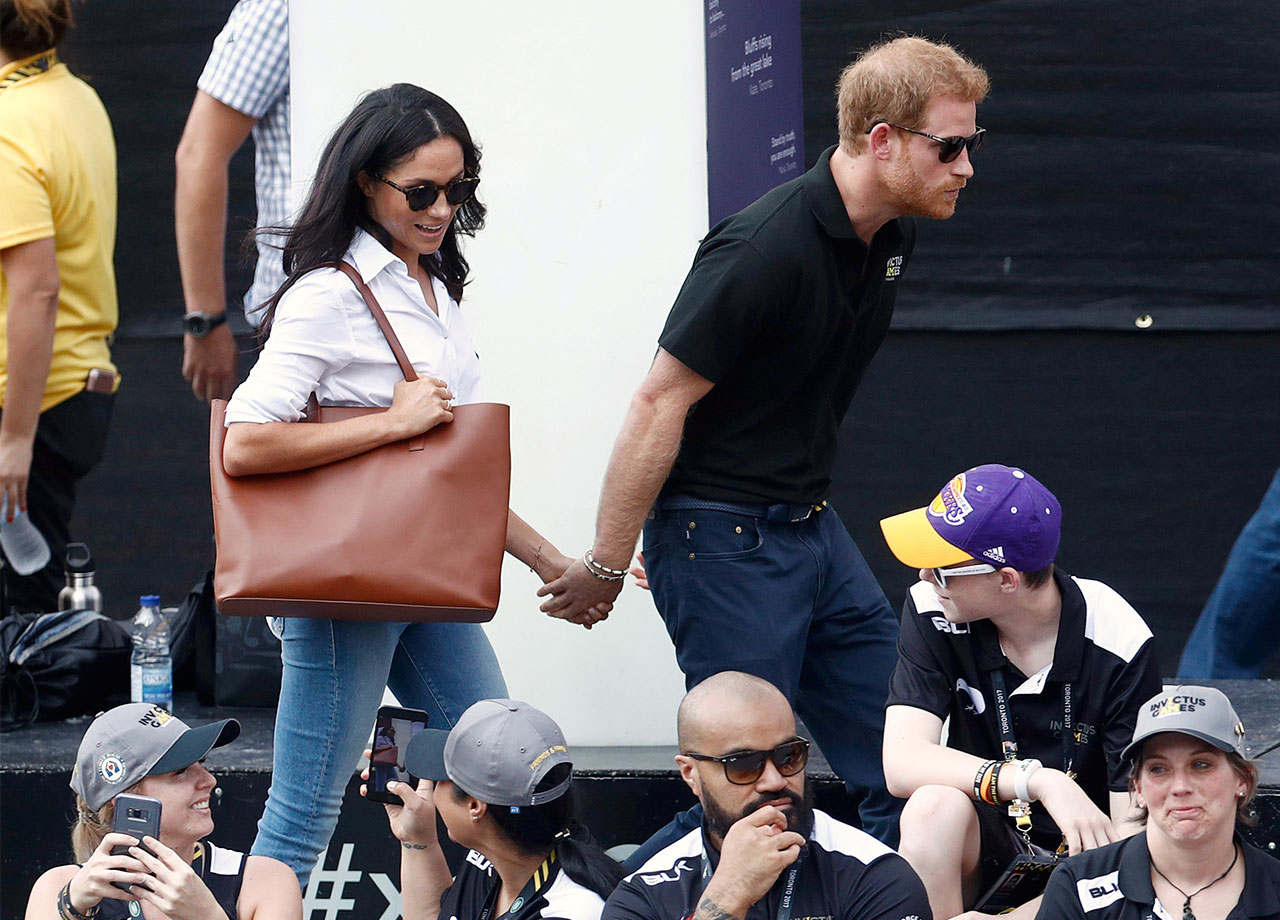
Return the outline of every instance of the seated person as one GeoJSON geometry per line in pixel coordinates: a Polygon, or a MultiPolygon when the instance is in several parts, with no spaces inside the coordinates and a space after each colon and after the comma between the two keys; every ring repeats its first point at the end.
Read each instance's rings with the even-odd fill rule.
{"type": "Polygon", "coordinates": [[[1218,689],[1184,685],[1161,692],[1146,702],[1140,711],[1132,743],[1123,753],[1133,761],[1129,785],[1140,809],[1145,832],[1065,861],[1052,874],[1038,916],[1044,920],[1142,920],[1149,917],[1213,920],[1280,917],[1280,862],[1242,840],[1236,832],[1237,822],[1252,823],[1250,805],[1258,785],[1258,767],[1244,757],[1244,728],[1226,696],[1218,689]]]}
{"type": "MultiPolygon", "coordinates": [[[[1139,704],[1161,688],[1150,629],[1115,591],[1098,582],[1072,577],[1053,565],[1060,539],[1061,507],[1051,492],[1023,470],[995,464],[973,468],[952,478],[929,505],[880,522],[889,547],[901,562],[919,568],[920,581],[909,590],[902,617],[898,661],[890,682],[883,753],[887,785],[894,794],[909,799],[902,814],[900,851],[924,881],[935,918],[948,918],[974,906],[1017,856],[1083,851],[1112,841],[1138,826],[1122,827],[1129,808],[1126,770],[1120,754],[1132,735],[1139,704]],[[943,723],[950,720],[946,746],[942,746],[943,723]]],[[[1034,900],[1016,911],[1030,917],[1038,904],[1034,900]]]]}
{"type": "Polygon", "coordinates": [[[574,819],[571,759],[561,730],[548,716],[524,702],[502,699],[478,701],[465,711],[450,731],[423,729],[408,743],[405,758],[406,771],[420,778],[417,790],[402,782],[387,782],[387,790],[403,799],[404,805],[385,805],[393,834],[401,841],[402,917],[406,920],[433,920],[438,916],[462,920],[497,918],[504,920],[599,920],[604,901],[624,873],[594,842],[586,828],[574,819]],[[451,839],[470,850],[456,877],[452,880],[436,835],[436,813],[442,818],[451,839]]]}
{"type": "Polygon", "coordinates": [[[772,920],[777,917],[877,920],[930,919],[925,888],[905,861],[880,841],[813,808],[805,771],[809,742],[797,736],[794,712],[784,696],[769,682],[747,673],[726,671],[707,678],[685,694],[678,713],[679,765],[681,776],[703,806],[702,826],[656,853],[639,871],[627,877],[608,900],[602,920],[772,920]]]}
{"type": "Polygon", "coordinates": [[[217,782],[201,763],[211,749],[232,742],[241,729],[234,719],[191,728],[162,708],[146,703],[129,703],[98,715],[88,728],[79,748],[69,784],[76,794],[77,816],[71,835],[77,864],[48,869],[34,884],[27,906],[25,920],[109,920],[141,916],[149,920],[302,920],[301,892],[295,874],[280,861],[221,848],[204,839],[214,830],[209,798],[217,782]],[[112,832],[116,796],[124,792],[156,798],[161,804],[159,839],[112,832]],[[128,854],[110,855],[115,846],[128,846],[128,854]]]}

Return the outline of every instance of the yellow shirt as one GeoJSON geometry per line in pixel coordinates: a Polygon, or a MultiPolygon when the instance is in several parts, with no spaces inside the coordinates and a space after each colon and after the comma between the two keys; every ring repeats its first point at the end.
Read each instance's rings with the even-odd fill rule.
{"type": "MultiPolygon", "coordinates": [[[[43,412],[82,391],[91,368],[114,370],[107,341],[119,321],[113,260],[117,212],[116,150],[111,126],[105,108],[94,90],[58,62],[46,71],[4,86],[4,78],[41,57],[37,55],[0,68],[0,249],[54,236],[60,283],[52,361],[41,406],[43,412]]],[[[7,328],[10,305],[8,284],[0,268],[0,406],[7,388],[9,361],[22,361],[22,355],[8,356],[7,328]]]]}

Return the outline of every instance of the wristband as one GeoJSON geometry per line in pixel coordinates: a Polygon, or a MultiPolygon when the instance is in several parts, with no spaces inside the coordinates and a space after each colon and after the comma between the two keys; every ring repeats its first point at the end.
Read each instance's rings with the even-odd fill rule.
{"type": "Polygon", "coordinates": [[[608,568],[594,561],[592,550],[589,549],[581,559],[590,574],[602,581],[613,582],[620,581],[625,578],[626,572],[608,568]]]}
{"type": "Polygon", "coordinates": [[[994,768],[996,760],[988,760],[981,765],[974,778],[974,798],[979,801],[986,801],[983,795],[983,783],[988,771],[994,768]]]}
{"type": "Polygon", "coordinates": [[[100,905],[96,905],[86,914],[77,910],[71,900],[70,893],[71,881],[67,882],[58,895],[57,904],[58,913],[62,920],[91,920],[98,912],[100,905]]]}
{"type": "Polygon", "coordinates": [[[1016,798],[1028,802],[1032,801],[1028,787],[1030,776],[1042,767],[1042,763],[1035,759],[1016,761],[1016,771],[1014,775],[1014,789],[1016,798]]]}

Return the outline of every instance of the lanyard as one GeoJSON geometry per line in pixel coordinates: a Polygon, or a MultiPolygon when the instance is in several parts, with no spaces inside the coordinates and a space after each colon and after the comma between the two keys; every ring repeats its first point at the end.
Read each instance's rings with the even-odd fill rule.
{"type": "MultiPolygon", "coordinates": [[[[1004,761],[1010,761],[1017,758],[1018,748],[1014,733],[1003,673],[1001,669],[996,669],[991,673],[1004,761]]],[[[1063,744],[1062,767],[1063,771],[1071,775],[1079,743],[1075,736],[1073,726],[1072,685],[1068,682],[1063,684],[1062,693],[1063,718],[1061,735],[1063,744]]]]}
{"type": "MultiPolygon", "coordinates": [[[[802,848],[795,862],[792,863],[787,872],[786,879],[775,916],[775,920],[791,920],[793,911],[795,888],[800,875],[806,850],[802,848]]],[[[694,903],[694,913],[695,913],[712,875],[711,863],[704,845],[702,857],[702,865],[701,884],[694,903]]]]}
{"type": "MultiPolygon", "coordinates": [[[[554,877],[553,866],[557,859],[557,852],[553,849],[522,889],[503,916],[514,920],[525,906],[533,903],[537,896],[549,886],[554,877]]],[[[476,920],[488,920],[491,916],[501,889],[501,880],[499,876],[497,885],[486,900],[485,904],[476,920]]]]}
{"type": "Polygon", "coordinates": [[[13,71],[0,81],[0,91],[9,88],[27,78],[46,72],[59,63],[56,51],[52,50],[25,65],[13,71]]]}

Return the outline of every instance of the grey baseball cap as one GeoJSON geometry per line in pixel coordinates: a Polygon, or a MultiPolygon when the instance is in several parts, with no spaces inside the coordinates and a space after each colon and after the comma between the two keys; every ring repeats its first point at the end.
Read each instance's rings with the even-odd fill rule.
{"type": "Polygon", "coordinates": [[[233,718],[192,728],[161,707],[146,703],[129,703],[99,714],[87,730],[80,744],[70,780],[70,788],[82,798],[91,810],[97,811],[117,794],[126,790],[145,777],[182,769],[204,758],[212,748],[230,743],[240,734],[240,724],[233,718]]]}
{"type": "Polygon", "coordinates": [[[525,702],[507,699],[480,700],[465,711],[451,731],[424,729],[409,742],[405,757],[406,768],[412,775],[433,780],[451,780],[469,794],[486,803],[513,807],[539,805],[558,798],[568,790],[572,774],[550,789],[534,792],[553,767],[563,763],[572,766],[565,740],[559,727],[550,717],[525,702]]]}
{"type": "Polygon", "coordinates": [[[1216,688],[1191,685],[1181,685],[1164,690],[1144,703],[1138,712],[1133,739],[1121,754],[1127,760],[1134,758],[1143,742],[1156,734],[1174,732],[1190,735],[1206,742],[1224,751],[1244,755],[1244,726],[1226,695],[1216,688]]]}

